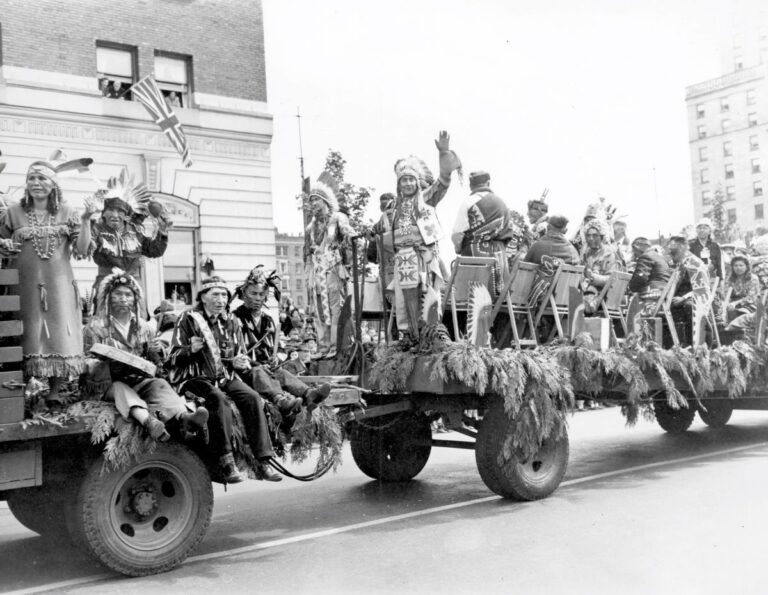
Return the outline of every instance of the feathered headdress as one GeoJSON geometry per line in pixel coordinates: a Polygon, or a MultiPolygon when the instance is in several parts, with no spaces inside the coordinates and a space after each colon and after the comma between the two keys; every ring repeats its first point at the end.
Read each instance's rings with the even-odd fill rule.
{"type": "Polygon", "coordinates": [[[97,290],[95,298],[96,302],[96,315],[109,315],[109,297],[113,290],[120,286],[127,286],[132,290],[135,296],[135,300],[134,309],[137,314],[142,311],[143,293],[141,288],[136,279],[121,269],[117,268],[113,268],[111,274],[103,278],[97,290]]]}
{"type": "Polygon", "coordinates": [[[394,164],[394,169],[398,183],[403,176],[409,175],[414,177],[418,180],[420,188],[425,189],[434,184],[434,175],[425,162],[421,158],[412,155],[400,159],[394,164]]]}
{"type": "Polygon", "coordinates": [[[107,180],[106,187],[97,191],[97,198],[103,199],[103,209],[116,209],[125,211],[130,216],[137,215],[144,217],[150,214],[150,203],[152,196],[143,182],[136,183],[134,176],[129,174],[124,167],[118,177],[111,177],[107,180]]]}
{"type": "Polygon", "coordinates": [[[27,175],[31,173],[39,173],[46,176],[54,182],[58,182],[57,178],[58,174],[66,171],[77,170],[82,173],[88,170],[88,168],[93,162],[93,158],[82,158],[69,160],[61,149],[58,149],[53,152],[48,160],[39,160],[32,163],[28,168],[27,175]]]}
{"type": "Polygon", "coordinates": [[[281,297],[280,284],[281,279],[275,270],[266,272],[263,265],[258,265],[252,269],[243,283],[236,288],[234,297],[242,299],[246,287],[251,285],[263,287],[264,289],[271,287],[274,292],[276,300],[279,302],[281,297]]]}
{"type": "Polygon", "coordinates": [[[334,213],[339,211],[339,190],[337,182],[331,173],[326,170],[321,173],[317,180],[312,186],[308,198],[317,197],[324,201],[328,206],[330,211],[334,213]]]}

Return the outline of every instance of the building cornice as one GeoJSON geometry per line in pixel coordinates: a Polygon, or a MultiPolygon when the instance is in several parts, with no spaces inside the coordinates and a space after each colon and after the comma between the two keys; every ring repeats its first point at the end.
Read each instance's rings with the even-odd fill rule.
{"type": "Polygon", "coordinates": [[[759,80],[765,78],[766,74],[766,67],[761,65],[754,67],[736,71],[723,76],[705,81],[692,85],[686,87],[686,100],[687,100],[755,80],[759,80]]]}

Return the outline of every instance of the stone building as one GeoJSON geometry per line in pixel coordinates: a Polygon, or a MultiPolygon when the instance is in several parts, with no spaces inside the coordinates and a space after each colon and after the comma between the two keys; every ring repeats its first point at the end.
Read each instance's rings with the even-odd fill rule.
{"type": "MultiPolygon", "coordinates": [[[[69,157],[91,156],[94,160],[92,172],[100,181],[119,173],[124,166],[147,186],[172,211],[174,222],[169,248],[163,259],[147,260],[146,291],[150,308],[174,290],[193,298],[200,281],[202,255],[210,256],[217,274],[235,284],[258,262],[272,267],[275,260],[270,174],[270,145],[273,125],[267,104],[262,8],[260,0],[201,0],[197,1],[159,0],[128,2],[113,0],[0,0],[0,149],[8,166],[0,178],[0,188],[18,199],[28,164],[61,147],[69,157]],[[129,85],[152,73],[184,127],[194,165],[188,169],[141,104],[132,100],[129,85]]],[[[72,175],[61,179],[66,200],[77,208],[97,187],[96,181],[87,175],[72,175]]],[[[83,290],[89,289],[95,272],[92,262],[76,263],[76,276],[83,290]]]]}
{"type": "Polygon", "coordinates": [[[281,278],[282,286],[281,297],[283,301],[289,298],[293,300],[294,305],[300,308],[306,308],[307,304],[308,276],[305,271],[303,259],[304,243],[304,234],[296,234],[282,233],[275,231],[275,247],[277,266],[277,271],[281,278]]]}

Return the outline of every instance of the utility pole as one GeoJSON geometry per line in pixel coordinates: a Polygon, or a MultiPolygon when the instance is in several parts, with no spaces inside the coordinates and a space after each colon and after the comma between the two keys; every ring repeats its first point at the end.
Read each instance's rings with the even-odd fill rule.
{"type": "Polygon", "coordinates": [[[300,187],[304,193],[304,182],[305,178],[304,163],[303,150],[301,128],[301,117],[299,108],[297,105],[297,112],[296,116],[298,125],[298,131],[300,154],[299,158],[300,166],[300,170],[301,182],[300,187]]]}

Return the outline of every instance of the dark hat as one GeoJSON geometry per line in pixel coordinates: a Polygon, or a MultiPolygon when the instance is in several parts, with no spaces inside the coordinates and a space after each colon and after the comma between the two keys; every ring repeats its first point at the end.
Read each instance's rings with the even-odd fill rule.
{"type": "Polygon", "coordinates": [[[469,183],[471,189],[487,185],[490,180],[490,174],[486,172],[481,170],[469,174],[469,183]]]}
{"type": "Polygon", "coordinates": [[[652,244],[648,238],[641,236],[637,236],[632,242],[632,246],[641,246],[648,247],[652,244]]]}
{"type": "Polygon", "coordinates": [[[688,241],[687,237],[685,235],[679,234],[675,234],[671,236],[670,235],[669,241],[672,241],[680,243],[685,244],[687,245],[688,241]]]}
{"type": "Polygon", "coordinates": [[[559,215],[551,215],[548,219],[548,224],[553,227],[561,230],[566,228],[568,224],[569,220],[565,216],[559,215]]]}
{"type": "Polygon", "coordinates": [[[221,288],[226,290],[229,297],[231,300],[232,294],[225,282],[221,277],[217,276],[213,276],[203,280],[202,283],[201,288],[197,295],[197,300],[200,301],[200,298],[207,292],[212,289],[217,288],[221,288]]]}

